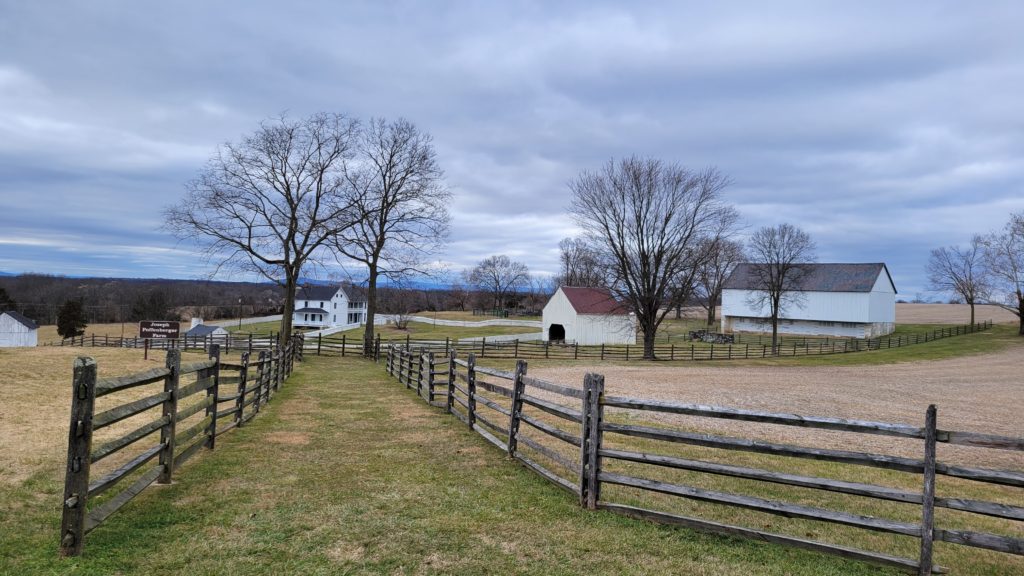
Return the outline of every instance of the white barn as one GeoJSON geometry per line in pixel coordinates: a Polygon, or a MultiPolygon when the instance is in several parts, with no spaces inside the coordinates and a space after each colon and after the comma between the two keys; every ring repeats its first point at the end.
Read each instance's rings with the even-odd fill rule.
{"type": "Polygon", "coordinates": [[[38,340],[38,325],[33,321],[15,311],[7,311],[0,314],[0,347],[33,347],[37,346],[38,340]]]}
{"type": "Polygon", "coordinates": [[[361,294],[362,290],[353,287],[343,288],[339,286],[324,286],[310,285],[299,287],[296,293],[292,323],[294,327],[306,327],[320,329],[339,327],[355,327],[366,322],[366,298],[361,294]]]}
{"type": "MultiPolygon", "coordinates": [[[[809,269],[798,285],[801,295],[797,302],[784,305],[780,315],[778,330],[780,334],[786,334],[868,338],[889,334],[895,330],[895,299],[897,291],[885,263],[827,263],[806,265],[809,269]]],[[[752,264],[739,264],[725,283],[722,296],[722,332],[771,332],[770,311],[767,303],[757,304],[757,298],[765,293],[758,291],[752,264]]]]}
{"type": "Polygon", "coordinates": [[[635,318],[607,289],[574,287],[560,287],[544,307],[542,320],[544,340],[556,342],[574,342],[581,345],[618,344],[636,344],[636,325],[635,318]]]}

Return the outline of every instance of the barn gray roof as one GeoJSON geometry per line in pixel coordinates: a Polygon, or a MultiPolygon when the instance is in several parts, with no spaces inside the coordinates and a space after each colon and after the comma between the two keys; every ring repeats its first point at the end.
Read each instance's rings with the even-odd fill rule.
{"type": "Polygon", "coordinates": [[[186,332],[186,336],[193,337],[202,337],[209,336],[217,330],[221,328],[220,326],[215,326],[200,324],[194,327],[193,327],[186,332]]]}
{"type": "Polygon", "coordinates": [[[367,299],[367,292],[366,288],[358,286],[348,285],[350,286],[343,286],[342,290],[350,302],[365,302],[367,299]]]}
{"type": "MultiPolygon", "coordinates": [[[[801,265],[808,270],[795,289],[806,291],[829,292],[871,292],[880,274],[884,273],[896,293],[896,289],[885,263],[813,263],[801,265]]],[[[724,285],[724,289],[755,290],[759,289],[755,269],[756,263],[742,263],[737,266],[724,285]]]]}
{"type": "Polygon", "coordinates": [[[297,313],[313,313],[328,314],[327,310],[321,308],[311,307],[306,307],[294,311],[297,313]]]}
{"type": "Polygon", "coordinates": [[[296,299],[309,300],[319,300],[317,301],[330,300],[338,292],[339,288],[338,286],[307,285],[298,288],[296,294],[296,299]]]}
{"type": "Polygon", "coordinates": [[[9,316],[30,330],[34,330],[38,328],[38,325],[32,320],[15,311],[11,310],[10,311],[6,311],[1,314],[0,315],[5,314],[9,316]]]}

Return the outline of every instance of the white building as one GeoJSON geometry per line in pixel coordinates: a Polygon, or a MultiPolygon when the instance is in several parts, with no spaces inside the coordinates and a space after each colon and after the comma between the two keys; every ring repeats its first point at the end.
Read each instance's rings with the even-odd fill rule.
{"type": "Polygon", "coordinates": [[[292,322],[293,326],[321,329],[334,327],[357,326],[366,322],[366,300],[360,289],[350,287],[310,285],[299,287],[297,291],[292,322]]]}
{"type": "MultiPolygon", "coordinates": [[[[778,326],[779,334],[789,334],[868,338],[889,334],[895,330],[895,299],[897,291],[885,263],[849,264],[807,264],[808,271],[799,282],[796,301],[783,306],[778,326]]],[[[759,299],[766,293],[758,290],[753,264],[740,264],[725,283],[722,296],[722,331],[771,333],[770,310],[767,302],[759,303],[759,299]]]]}
{"type": "Polygon", "coordinates": [[[184,334],[188,338],[203,338],[210,337],[221,338],[228,336],[228,331],[222,326],[208,325],[204,324],[202,318],[191,318],[191,328],[184,334]]]}
{"type": "Polygon", "coordinates": [[[545,306],[542,317],[544,340],[556,342],[573,342],[583,345],[616,344],[636,344],[636,325],[635,318],[607,289],[574,287],[560,287],[545,306]]]}
{"type": "Polygon", "coordinates": [[[38,339],[38,324],[15,311],[7,311],[0,313],[0,347],[36,347],[38,339]]]}

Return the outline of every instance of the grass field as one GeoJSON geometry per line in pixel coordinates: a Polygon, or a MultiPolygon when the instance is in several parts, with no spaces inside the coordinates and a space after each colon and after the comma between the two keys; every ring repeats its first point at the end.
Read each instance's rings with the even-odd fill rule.
{"type": "MultiPolygon", "coordinates": [[[[413,313],[413,315],[431,318],[454,320],[472,321],[477,322],[496,319],[501,319],[491,315],[475,315],[470,311],[422,311],[413,313]]],[[[509,316],[508,320],[530,320],[537,321],[541,320],[541,316],[509,316]]]]}
{"type": "MultiPolygon", "coordinates": [[[[350,358],[309,358],[268,408],[249,427],[221,436],[216,453],[202,455],[181,469],[173,486],[151,488],[88,537],[85,557],[65,560],[55,557],[71,360],[78,350],[56,349],[0,353],[0,368],[22,384],[0,388],[0,433],[5,440],[0,449],[0,534],[0,574],[197,574],[364,573],[443,574],[515,573],[530,574],[891,574],[864,564],[781,547],[663,527],[578,508],[575,499],[513,462],[455,420],[430,407],[385,376],[380,366],[350,358]]],[[[764,515],[642,496],[609,487],[608,496],[628,503],[673,506],[676,512],[708,514],[711,518],[859,546],[912,552],[913,540],[764,515]]],[[[1020,559],[940,545],[939,560],[962,574],[1015,574],[1024,568],[1020,559]]],[[[913,507],[891,510],[879,503],[860,504],[771,486],[759,495],[832,506],[857,506],[856,511],[913,520],[913,507]]],[[[136,351],[89,349],[99,360],[102,373],[150,367],[136,351]]],[[[858,479],[914,487],[915,476],[866,470],[858,479]]],[[[753,454],[723,453],[718,461],[758,466],[766,464],[753,454]]],[[[800,473],[834,474],[834,466],[804,461],[796,464],[800,473]]],[[[704,479],[697,485],[741,490],[745,481],[704,479]]],[[[983,522],[980,527],[1005,530],[1005,526],[983,522]]]]}
{"type": "MultiPolygon", "coordinates": [[[[390,324],[375,326],[375,333],[379,334],[382,339],[403,339],[407,337],[414,339],[441,340],[448,338],[454,339],[512,334],[522,334],[541,331],[540,330],[519,326],[490,326],[469,328],[446,326],[417,322],[409,322],[407,330],[401,330],[390,324]]],[[[358,328],[332,335],[332,337],[339,337],[343,334],[350,338],[362,338],[364,328],[358,328]]]]}

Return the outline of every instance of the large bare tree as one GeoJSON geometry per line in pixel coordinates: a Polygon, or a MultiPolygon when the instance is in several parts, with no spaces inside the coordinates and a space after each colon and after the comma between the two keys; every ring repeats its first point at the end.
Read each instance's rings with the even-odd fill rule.
{"type": "Polygon", "coordinates": [[[443,183],[443,173],[438,164],[431,137],[405,119],[388,122],[382,119],[373,119],[365,127],[358,142],[356,159],[345,173],[353,208],[353,226],[339,231],[333,244],[341,255],[367,271],[367,310],[364,334],[364,354],[373,354],[374,320],[377,310],[377,284],[381,276],[396,281],[411,274],[422,274],[426,272],[424,264],[446,241],[450,218],[447,207],[451,195],[443,183]]]}
{"type": "Polygon", "coordinates": [[[343,115],[322,113],[299,120],[283,117],[262,123],[259,129],[237,142],[223,144],[198,176],[186,185],[187,194],[180,203],[165,210],[166,225],[178,238],[194,242],[203,247],[209,260],[217,264],[215,273],[226,268],[255,273],[284,288],[284,308],[280,328],[282,342],[291,333],[296,287],[304,267],[323,263],[328,256],[330,242],[353,224],[344,175],[358,129],[358,122],[343,115]]]}
{"type": "Polygon", "coordinates": [[[561,270],[554,280],[558,286],[581,287],[601,287],[605,281],[605,274],[601,266],[600,257],[586,241],[580,238],[564,238],[559,242],[561,270]]]}
{"type": "Polygon", "coordinates": [[[746,259],[743,244],[738,241],[726,238],[720,238],[710,242],[705,249],[707,253],[707,258],[697,269],[697,293],[707,314],[707,325],[712,326],[715,322],[718,303],[721,298],[725,281],[737,266],[746,259]]]}
{"type": "Polygon", "coordinates": [[[687,296],[683,286],[691,286],[696,268],[705,257],[700,247],[706,240],[720,237],[736,219],[735,210],[721,199],[721,191],[728,185],[728,179],[713,168],[694,172],[679,165],[651,158],[630,157],[617,161],[611,160],[596,172],[585,171],[569,184],[573,196],[570,210],[577,223],[585,232],[585,238],[603,261],[607,276],[605,284],[634,313],[643,337],[644,359],[655,359],[654,345],[657,331],[666,314],[687,296]]]}
{"type": "Polygon", "coordinates": [[[988,293],[988,274],[984,264],[984,239],[975,235],[965,249],[958,246],[943,247],[932,250],[926,269],[930,286],[932,290],[960,295],[970,307],[970,323],[975,324],[975,305],[986,300],[988,293]]]}
{"type": "Polygon", "coordinates": [[[752,283],[755,287],[751,304],[760,308],[768,307],[772,328],[772,343],[773,353],[778,353],[778,320],[787,305],[798,303],[802,297],[801,284],[811,269],[807,264],[816,261],[815,244],[806,231],[787,223],[772,227],[762,227],[753,234],[746,245],[751,262],[750,272],[752,283]]]}
{"type": "Polygon", "coordinates": [[[1004,298],[990,302],[1015,314],[1019,320],[1018,333],[1024,337],[1024,211],[1012,215],[1002,231],[988,235],[984,240],[985,244],[984,260],[992,281],[993,288],[1004,298]]]}
{"type": "Polygon", "coordinates": [[[527,286],[530,281],[529,269],[526,264],[511,260],[507,255],[493,255],[481,261],[471,271],[469,277],[470,282],[479,290],[491,294],[494,309],[500,309],[505,307],[509,295],[527,286]]]}

